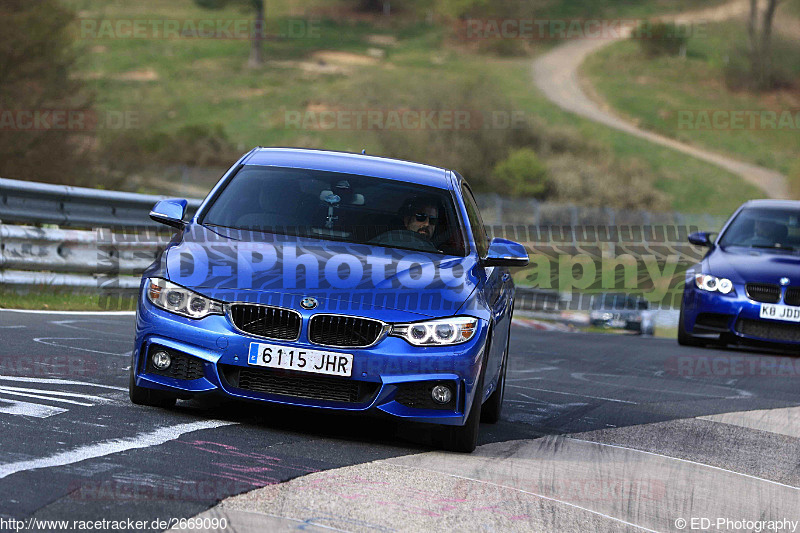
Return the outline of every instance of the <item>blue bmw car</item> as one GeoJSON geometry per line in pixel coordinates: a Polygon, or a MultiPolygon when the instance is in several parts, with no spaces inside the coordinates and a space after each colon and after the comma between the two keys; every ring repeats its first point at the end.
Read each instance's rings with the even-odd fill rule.
{"type": "Polygon", "coordinates": [[[447,450],[471,452],[476,445],[480,421],[497,422],[502,405],[515,291],[508,267],[527,265],[528,256],[524,246],[502,239],[488,240],[475,199],[465,179],[452,170],[366,155],[310,150],[257,148],[242,157],[220,180],[191,219],[185,222],[186,200],[159,201],[149,216],[178,230],[162,255],[143,275],[137,309],[136,334],[130,377],[130,398],[135,404],[169,407],[177,400],[206,395],[316,409],[361,412],[438,425],[439,443],[447,450]]]}
{"type": "Polygon", "coordinates": [[[800,347],[800,201],[755,200],[743,204],[729,220],[715,240],[706,232],[691,234],[688,240],[693,244],[710,248],[700,264],[687,270],[678,331],[678,342],[683,345],[698,346],[712,341],[725,344],[748,343],[787,347],[796,352],[800,347]]]}

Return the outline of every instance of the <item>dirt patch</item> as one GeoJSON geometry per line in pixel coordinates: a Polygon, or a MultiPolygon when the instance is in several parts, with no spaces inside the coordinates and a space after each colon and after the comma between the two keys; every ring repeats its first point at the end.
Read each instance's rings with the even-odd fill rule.
{"type": "Polygon", "coordinates": [[[385,35],[373,34],[366,37],[367,43],[378,46],[395,46],[397,43],[397,38],[392,35],[385,35]]]}
{"type": "Polygon", "coordinates": [[[105,53],[109,50],[106,46],[102,45],[96,45],[91,47],[89,51],[92,53],[96,53],[98,54],[105,53]]]}
{"type": "Polygon", "coordinates": [[[376,58],[365,55],[361,55],[352,53],[336,51],[319,51],[312,54],[312,59],[321,63],[329,63],[341,65],[356,66],[364,66],[377,64],[379,62],[376,58]]]}
{"type": "Polygon", "coordinates": [[[115,75],[111,78],[118,81],[130,81],[143,82],[156,81],[160,79],[158,74],[153,68],[149,68],[145,69],[139,69],[130,71],[115,75]]]}
{"type": "Polygon", "coordinates": [[[274,68],[297,69],[301,70],[304,74],[311,75],[349,75],[353,71],[352,67],[321,62],[281,60],[267,61],[267,66],[274,68]]]}

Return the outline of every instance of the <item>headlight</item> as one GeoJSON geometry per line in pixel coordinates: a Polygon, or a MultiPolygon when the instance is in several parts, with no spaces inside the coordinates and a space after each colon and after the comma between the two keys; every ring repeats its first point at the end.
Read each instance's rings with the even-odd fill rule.
{"type": "Polygon", "coordinates": [[[723,294],[729,294],[733,289],[733,285],[731,281],[725,278],[719,278],[706,274],[695,274],[695,281],[696,285],[699,289],[711,292],[717,291],[723,294]]]}
{"type": "Polygon", "coordinates": [[[418,346],[432,346],[453,345],[469,341],[476,332],[478,319],[470,317],[454,317],[427,321],[393,325],[389,334],[395,336],[403,338],[411,344],[418,346]]]}
{"type": "Polygon", "coordinates": [[[187,289],[160,278],[149,278],[145,291],[149,301],[156,306],[167,311],[191,318],[198,319],[214,314],[224,314],[222,303],[205,297],[187,289]]]}

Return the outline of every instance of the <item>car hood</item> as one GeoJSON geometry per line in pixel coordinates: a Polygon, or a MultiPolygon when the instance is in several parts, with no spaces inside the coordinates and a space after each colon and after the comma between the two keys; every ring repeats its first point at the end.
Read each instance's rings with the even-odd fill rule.
{"type": "Polygon", "coordinates": [[[340,311],[343,304],[363,310],[383,308],[407,311],[427,317],[452,315],[476,288],[478,280],[475,272],[476,262],[473,257],[456,257],[415,251],[227,229],[192,226],[180,241],[166,250],[166,269],[169,280],[213,298],[229,301],[248,301],[297,308],[303,297],[317,299],[316,311],[340,311]]]}
{"type": "Polygon", "coordinates": [[[706,258],[704,272],[720,277],[724,277],[738,283],[754,282],[769,283],[779,283],[780,278],[787,277],[795,284],[800,284],[800,256],[792,255],[770,251],[762,251],[749,248],[731,247],[724,248],[718,247],[706,258]]]}

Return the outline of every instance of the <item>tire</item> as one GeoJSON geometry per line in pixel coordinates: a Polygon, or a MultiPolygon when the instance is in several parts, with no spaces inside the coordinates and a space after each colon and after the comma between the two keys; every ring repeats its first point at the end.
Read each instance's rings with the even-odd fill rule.
{"type": "Polygon", "coordinates": [[[478,385],[466,423],[462,426],[449,426],[444,428],[444,432],[442,446],[444,450],[461,453],[472,453],[475,449],[477,445],[482,404],[481,400],[483,384],[483,376],[481,376],[478,385]]]}
{"type": "Polygon", "coordinates": [[[168,408],[173,407],[176,403],[177,397],[164,392],[137,386],[135,383],[134,370],[132,365],[129,376],[129,397],[131,402],[135,404],[154,407],[168,408]]]}
{"type": "MultiPolygon", "coordinates": [[[[471,406],[470,413],[467,420],[463,426],[448,426],[443,428],[443,434],[439,444],[444,450],[461,453],[471,453],[476,449],[481,418],[483,390],[486,366],[486,359],[484,359],[471,406]]],[[[488,342],[492,341],[491,335],[488,342]]],[[[491,345],[490,343],[486,354],[491,345]]]]}
{"type": "Polygon", "coordinates": [[[510,340],[510,329],[503,357],[502,364],[496,389],[483,405],[481,416],[481,421],[491,424],[497,423],[500,419],[502,408],[505,389],[505,381],[508,363],[510,340]]]}
{"type": "Polygon", "coordinates": [[[705,343],[696,338],[687,332],[685,328],[684,311],[684,304],[682,299],[679,317],[677,340],[678,344],[682,346],[689,346],[700,347],[705,345],[705,343]]]}

